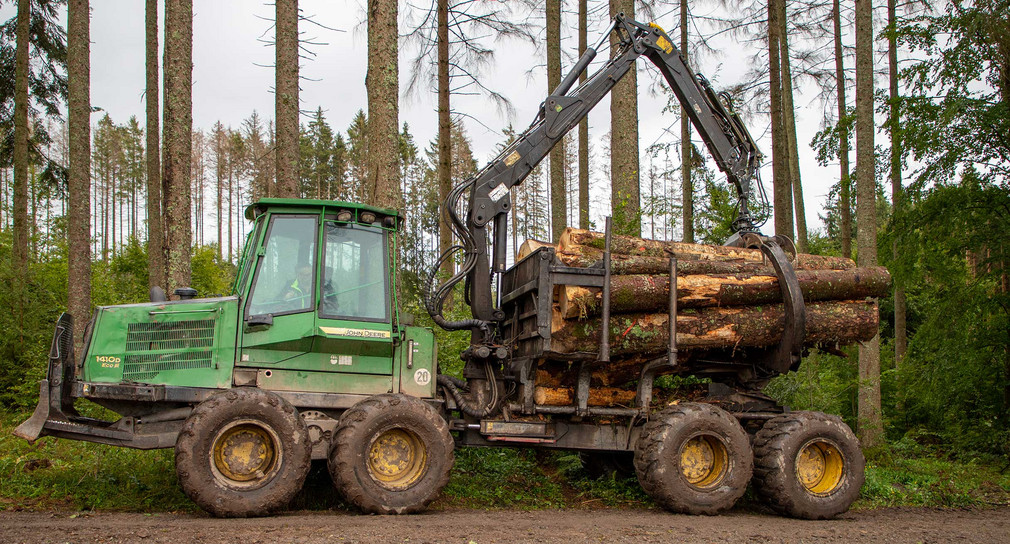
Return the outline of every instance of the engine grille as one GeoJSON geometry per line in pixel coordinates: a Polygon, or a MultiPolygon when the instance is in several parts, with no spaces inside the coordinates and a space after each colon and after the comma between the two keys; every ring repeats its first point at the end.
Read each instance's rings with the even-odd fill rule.
{"type": "Polygon", "coordinates": [[[143,382],[154,378],[158,373],[169,370],[204,368],[210,368],[213,363],[212,349],[214,340],[215,319],[207,319],[157,323],[144,322],[128,324],[123,373],[124,380],[143,382]]]}
{"type": "Polygon", "coordinates": [[[133,323],[128,325],[126,352],[138,352],[162,350],[172,350],[211,347],[213,342],[215,319],[193,320],[164,323],[133,323]]]}

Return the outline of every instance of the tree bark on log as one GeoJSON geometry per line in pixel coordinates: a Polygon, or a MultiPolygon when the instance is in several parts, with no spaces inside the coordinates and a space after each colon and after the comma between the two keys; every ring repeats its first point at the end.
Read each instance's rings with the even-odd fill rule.
{"type": "MultiPolygon", "coordinates": [[[[761,274],[708,274],[678,276],[678,307],[683,308],[769,304],[781,302],[781,292],[776,275],[761,274]]],[[[805,301],[849,300],[885,296],[890,283],[890,275],[884,266],[843,270],[800,270],[796,272],[805,301]]],[[[669,305],[669,277],[661,275],[611,275],[611,312],[615,314],[637,312],[664,311],[669,305]]],[[[602,289],[562,285],[559,294],[560,314],[567,319],[601,315],[602,289]]]]}
{"type": "MultiPolygon", "coordinates": [[[[666,260],[673,256],[682,261],[690,260],[764,264],[766,260],[762,252],[756,249],[752,249],[652,240],[620,235],[612,235],[611,256],[618,255],[658,258],[666,260]]],[[[580,229],[568,228],[562,235],[558,244],[558,254],[584,261],[594,262],[602,259],[605,242],[605,234],[580,229]]],[[[804,254],[797,254],[796,269],[817,270],[841,270],[854,268],[855,264],[850,258],[804,254]]]]}
{"type": "MultiPolygon", "coordinates": [[[[776,305],[686,309],[677,315],[677,347],[681,350],[716,348],[760,347],[774,345],[780,341],[784,327],[784,312],[781,303],[776,305]]],[[[876,334],[879,322],[876,300],[861,301],[812,302],[806,306],[806,345],[831,344],[845,344],[872,339],[876,334]]],[[[669,343],[668,315],[664,313],[648,314],[617,314],[611,316],[610,331],[611,356],[664,351],[669,343]]],[[[564,320],[558,313],[552,325],[551,351],[558,353],[597,352],[599,344],[601,321],[596,319],[582,320],[564,320]]]]}

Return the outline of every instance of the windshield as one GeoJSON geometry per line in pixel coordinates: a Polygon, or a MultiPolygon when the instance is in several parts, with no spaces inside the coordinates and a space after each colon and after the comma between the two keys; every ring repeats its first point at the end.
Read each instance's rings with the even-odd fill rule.
{"type": "Polygon", "coordinates": [[[384,231],[378,228],[327,221],[325,229],[325,248],[323,269],[321,317],[389,322],[389,294],[384,231]]]}

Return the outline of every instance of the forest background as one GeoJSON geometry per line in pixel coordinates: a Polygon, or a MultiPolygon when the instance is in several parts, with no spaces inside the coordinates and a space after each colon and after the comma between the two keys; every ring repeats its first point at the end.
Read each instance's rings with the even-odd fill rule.
{"type": "MultiPolygon", "coordinates": [[[[733,6],[683,2],[513,2],[436,0],[429,5],[370,0],[337,23],[314,15],[305,1],[283,0],[246,10],[261,14],[264,72],[274,72],[270,88],[248,89],[238,80],[222,96],[253,93],[274,98],[273,112],[252,111],[230,121],[197,116],[193,54],[201,42],[193,27],[210,7],[179,0],[145,2],[146,116],[112,118],[114,107],[92,102],[88,90],[102,69],[94,63],[88,1],[20,0],[0,3],[6,22],[0,29],[0,326],[0,401],[4,408],[0,455],[0,506],[67,501],[77,506],[185,505],[171,483],[164,452],[109,452],[103,447],[43,441],[33,448],[13,441],[6,430],[34,406],[53,321],[64,309],[86,316],[95,305],[144,301],[150,285],[195,287],[202,295],[227,293],[245,233],[244,206],[265,195],[364,201],[403,209],[406,219],[400,258],[405,305],[422,319],[420,276],[451,241],[436,222],[441,196],[494,155],[495,143],[514,137],[523,121],[585,46],[585,37],[620,10],[665,25],[696,69],[718,74],[717,87],[726,88],[765,150],[773,219],[765,230],[793,237],[808,252],[849,256],[887,266],[894,277],[894,294],[881,301],[881,337],[842,356],[814,352],[796,372],[775,380],[768,391],[790,407],[840,413],[858,432],[873,461],[864,495],[871,504],[1004,504],[1010,489],[1010,287],[1006,233],[1010,216],[1010,1],[992,0],[909,3],[771,1],[733,6]],[[312,57],[327,55],[326,38],[344,30],[367,43],[367,78],[311,80],[312,57]],[[345,125],[334,126],[323,104],[309,103],[303,90],[322,83],[333,97],[352,87],[363,102],[345,125]],[[79,476],[107,483],[110,492],[85,493],[69,482],[79,476]],[[124,500],[119,467],[142,466],[124,500]],[[503,90],[521,77],[542,94],[503,90]]],[[[621,231],[652,238],[722,243],[735,213],[733,195],[697,137],[681,125],[681,110],[655,72],[640,63],[638,75],[615,88],[609,118],[579,128],[513,195],[512,248],[525,239],[553,239],[564,226],[598,227],[604,215],[614,215],[621,231]]],[[[472,498],[487,480],[530,469],[542,477],[541,503],[565,502],[564,486],[613,501],[646,501],[628,482],[587,480],[575,457],[475,453],[462,456],[447,497],[472,498]]],[[[461,339],[441,333],[441,356],[452,359],[461,339]]],[[[527,494],[503,490],[490,501],[506,504],[527,494]]]]}

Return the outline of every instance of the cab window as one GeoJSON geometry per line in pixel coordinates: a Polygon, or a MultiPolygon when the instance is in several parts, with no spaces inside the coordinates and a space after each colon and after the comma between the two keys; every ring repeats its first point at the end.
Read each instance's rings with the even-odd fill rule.
{"type": "Polygon", "coordinates": [[[380,229],[353,224],[326,222],[322,290],[322,301],[320,314],[324,317],[382,322],[389,321],[389,305],[388,273],[386,265],[386,246],[384,232],[380,229]]]}
{"type": "Polygon", "coordinates": [[[268,230],[262,257],[259,261],[247,310],[247,315],[273,314],[274,315],[312,310],[317,230],[317,218],[310,216],[274,216],[268,230]]]}

